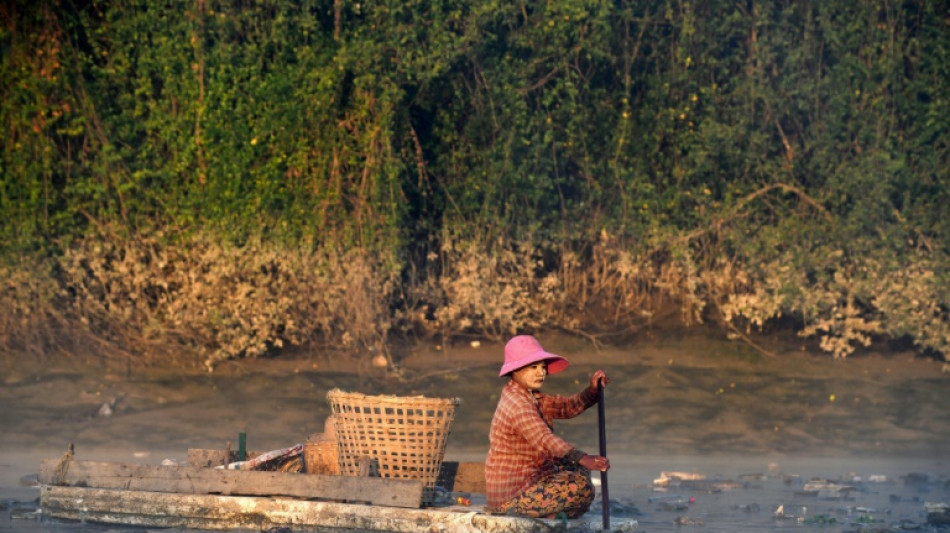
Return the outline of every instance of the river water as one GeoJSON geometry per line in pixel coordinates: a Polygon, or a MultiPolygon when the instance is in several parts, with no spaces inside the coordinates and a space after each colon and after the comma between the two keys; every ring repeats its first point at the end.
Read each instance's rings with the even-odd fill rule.
{"type": "MultiPolygon", "coordinates": [[[[604,368],[613,380],[607,391],[607,445],[612,464],[608,479],[613,524],[637,521],[639,531],[763,532],[793,529],[852,532],[888,531],[898,528],[937,531],[927,520],[928,505],[950,503],[950,380],[942,364],[907,353],[869,354],[839,362],[790,344],[774,343],[770,354],[705,333],[685,333],[593,350],[585,340],[561,336],[541,338],[547,348],[570,358],[573,367],[548,379],[544,391],[565,394],[581,389],[595,368],[604,368]],[[656,484],[666,471],[697,479],[656,484]],[[829,483],[822,492],[808,491],[818,481],[829,483]]],[[[0,531],[100,533],[143,529],[54,521],[36,512],[38,489],[30,485],[42,458],[58,458],[72,442],[78,459],[159,464],[163,459],[186,460],[188,448],[223,448],[246,431],[249,449],[270,450],[301,442],[321,428],[329,410],[324,396],[332,387],[374,394],[453,396],[461,398],[445,459],[483,461],[489,424],[502,382],[497,376],[500,344],[464,343],[447,348],[434,343],[396,355],[403,373],[400,377],[351,361],[310,354],[229,364],[212,374],[125,371],[74,362],[32,361],[4,367],[0,403],[0,531]]],[[[596,409],[573,420],[556,422],[557,433],[584,450],[598,450],[596,409]]],[[[586,519],[600,524],[600,497],[586,519]]]]}

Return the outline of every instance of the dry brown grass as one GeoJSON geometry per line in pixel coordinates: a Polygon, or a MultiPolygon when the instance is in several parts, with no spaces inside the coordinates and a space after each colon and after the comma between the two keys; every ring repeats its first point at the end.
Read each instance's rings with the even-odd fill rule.
{"type": "Polygon", "coordinates": [[[63,348],[56,343],[60,336],[57,332],[66,321],[55,305],[57,298],[57,289],[52,280],[49,263],[37,258],[21,257],[16,264],[0,264],[0,310],[0,346],[5,352],[38,355],[63,348]]]}
{"type": "Polygon", "coordinates": [[[785,315],[801,316],[804,324],[799,334],[804,337],[817,337],[821,348],[837,358],[847,357],[861,347],[869,347],[875,340],[907,336],[923,350],[941,354],[945,360],[950,360],[950,294],[937,273],[941,270],[932,254],[920,251],[900,261],[892,256],[878,257],[872,256],[846,257],[839,250],[828,253],[828,263],[836,266],[833,275],[817,280],[809,279],[807,272],[795,267],[794,257],[782,257],[756,269],[757,274],[743,273],[744,283],[726,297],[721,307],[726,321],[732,324],[742,324],[761,329],[767,322],[785,315]]]}
{"type": "Polygon", "coordinates": [[[89,237],[74,244],[59,258],[58,273],[37,270],[30,264],[7,267],[5,288],[0,298],[14,312],[6,313],[0,326],[9,348],[28,346],[43,352],[49,339],[63,336],[45,334],[43,329],[68,324],[72,333],[84,332],[128,357],[147,362],[155,357],[184,360],[211,368],[220,361],[236,357],[254,357],[282,347],[312,341],[330,348],[373,351],[384,348],[389,327],[389,304],[396,274],[385,270],[390,261],[360,250],[341,251],[328,248],[313,254],[255,241],[240,247],[228,246],[210,236],[201,234],[172,240],[159,233],[130,239],[89,237]]]}
{"type": "Polygon", "coordinates": [[[950,357],[950,306],[931,256],[922,254],[907,266],[869,258],[841,260],[836,274],[821,282],[812,281],[790,260],[779,259],[756,268],[711,254],[698,260],[690,247],[642,243],[621,243],[604,232],[583,248],[542,249],[527,242],[445,234],[440,251],[429,255],[419,274],[400,284],[396,260],[384,254],[332,247],[309,251],[256,240],[232,247],[206,234],[170,237],[159,233],[128,238],[94,235],[73,244],[57,259],[27,259],[0,267],[4,285],[0,286],[0,340],[8,352],[40,354],[67,350],[78,341],[95,343],[96,351],[145,363],[186,363],[211,369],[225,359],[256,356],[307,343],[364,357],[385,354],[392,331],[502,339],[515,333],[557,328],[597,338],[601,335],[633,332],[652,323],[664,309],[677,308],[679,322],[690,326],[713,315],[738,334],[760,328],[785,315],[802,320],[801,335],[817,337],[823,350],[842,358],[882,337],[910,336],[920,347],[950,357]]]}
{"type": "Polygon", "coordinates": [[[662,263],[657,261],[655,249],[633,250],[602,233],[596,241],[580,252],[563,245],[555,250],[544,250],[528,242],[516,242],[501,238],[483,239],[471,236],[445,235],[440,253],[429,255],[429,276],[410,289],[413,301],[425,303],[433,312],[408,314],[416,329],[447,336],[467,334],[499,340],[516,333],[547,328],[557,328],[597,339],[600,335],[632,332],[650,324],[659,312],[672,304],[681,307],[683,321],[698,320],[702,305],[684,272],[691,272],[690,267],[679,262],[662,263]]]}

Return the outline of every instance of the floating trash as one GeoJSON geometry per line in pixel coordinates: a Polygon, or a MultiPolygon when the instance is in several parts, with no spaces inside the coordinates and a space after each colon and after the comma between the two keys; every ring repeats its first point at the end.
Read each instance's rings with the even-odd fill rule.
{"type": "Polygon", "coordinates": [[[693,481],[706,479],[704,475],[696,473],[669,471],[661,472],[660,477],[655,479],[653,483],[655,487],[666,487],[673,483],[683,481],[693,481]]]}
{"type": "Polygon", "coordinates": [[[850,496],[851,491],[856,490],[855,486],[841,484],[821,479],[812,479],[804,483],[801,490],[794,492],[798,496],[815,496],[823,500],[854,500],[850,496]]]}
{"type": "Polygon", "coordinates": [[[17,519],[22,520],[34,520],[39,519],[42,513],[41,509],[35,508],[24,508],[16,509],[16,508],[11,511],[10,515],[10,519],[15,520],[17,519]]]}
{"type": "Polygon", "coordinates": [[[676,512],[688,510],[689,507],[686,501],[682,500],[678,500],[676,501],[663,501],[658,503],[656,510],[659,511],[672,512],[676,512]]]}
{"type": "Polygon", "coordinates": [[[927,512],[939,512],[946,513],[950,512],[950,505],[944,502],[925,502],[924,507],[927,512]]]}
{"type": "Polygon", "coordinates": [[[681,517],[677,517],[674,521],[675,524],[679,526],[703,526],[705,523],[703,519],[694,517],[682,516],[681,517]]]}
{"type": "Polygon", "coordinates": [[[942,528],[950,526],[950,512],[929,512],[927,516],[926,520],[929,525],[937,526],[942,528]]]}
{"type": "Polygon", "coordinates": [[[109,402],[107,402],[102,404],[97,413],[98,416],[103,417],[107,417],[111,416],[114,412],[112,406],[109,402]]]}
{"type": "Polygon", "coordinates": [[[648,499],[649,503],[656,503],[657,505],[656,509],[659,511],[680,511],[688,509],[688,500],[680,495],[665,495],[667,496],[652,497],[648,499]]]}
{"type": "Polygon", "coordinates": [[[804,521],[805,517],[807,514],[807,507],[802,507],[800,513],[795,513],[789,510],[786,510],[784,504],[780,504],[773,513],[773,515],[776,519],[804,521]]]}

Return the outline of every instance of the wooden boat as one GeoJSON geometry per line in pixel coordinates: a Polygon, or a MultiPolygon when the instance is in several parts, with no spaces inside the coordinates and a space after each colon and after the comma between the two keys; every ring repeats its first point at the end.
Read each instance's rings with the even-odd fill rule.
{"type": "MultiPolygon", "coordinates": [[[[73,460],[71,453],[61,459],[42,461],[40,473],[40,503],[44,517],[108,524],[187,529],[278,531],[334,530],[396,532],[535,533],[565,529],[561,521],[485,514],[479,505],[437,504],[422,508],[423,488],[419,480],[357,476],[338,476],[265,471],[249,471],[209,468],[209,450],[190,450],[189,464],[169,466],[73,460]]],[[[484,491],[481,463],[444,462],[442,470],[446,489],[454,493],[484,491]]],[[[572,530],[600,530],[600,526],[581,521],[571,521],[572,530]]],[[[635,522],[617,529],[635,530],[635,522]]]]}

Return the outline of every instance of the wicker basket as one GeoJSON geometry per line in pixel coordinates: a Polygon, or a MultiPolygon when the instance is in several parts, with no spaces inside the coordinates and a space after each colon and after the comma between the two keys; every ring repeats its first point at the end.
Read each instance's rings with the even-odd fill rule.
{"type": "Polygon", "coordinates": [[[338,447],[332,414],[324,423],[324,432],[311,434],[304,445],[303,450],[305,472],[309,474],[330,475],[340,475],[338,455],[338,447]]]}
{"type": "Polygon", "coordinates": [[[444,399],[422,397],[372,396],[333,389],[326,395],[333,415],[338,446],[340,471],[344,475],[359,475],[361,457],[367,456],[376,460],[380,477],[417,479],[423,483],[422,505],[431,505],[437,478],[439,474],[447,440],[459,402],[458,398],[444,399]]]}
{"type": "Polygon", "coordinates": [[[333,475],[340,475],[336,441],[325,438],[312,438],[303,445],[303,454],[305,470],[306,474],[333,475]]]}

